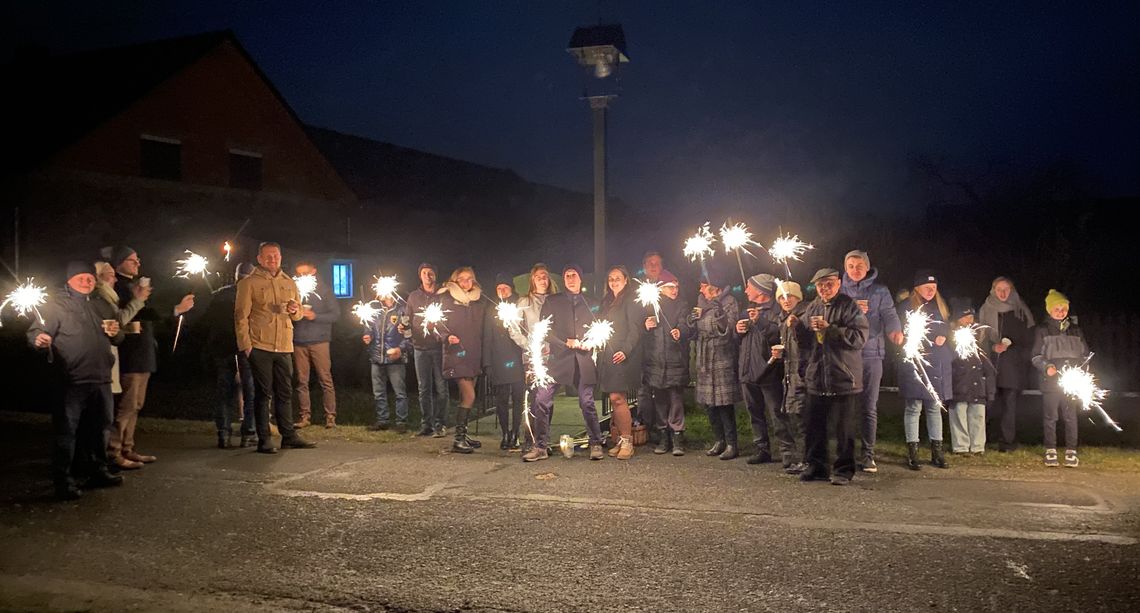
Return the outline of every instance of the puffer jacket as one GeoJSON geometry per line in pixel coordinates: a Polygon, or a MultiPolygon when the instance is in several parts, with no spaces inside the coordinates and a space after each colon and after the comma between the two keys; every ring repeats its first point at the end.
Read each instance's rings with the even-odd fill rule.
{"type": "Polygon", "coordinates": [[[696,364],[697,372],[696,401],[709,406],[725,406],[741,401],[742,393],[737,370],[738,344],[736,338],[735,325],[740,313],[736,300],[729,292],[724,292],[713,300],[709,300],[703,295],[698,297],[699,319],[690,315],[690,321],[696,331],[696,364]]]}
{"type": "Polygon", "coordinates": [[[782,309],[773,300],[761,305],[749,305],[760,309],[757,321],[750,324],[746,333],[740,337],[739,374],[741,383],[764,386],[781,386],[783,379],[783,361],[777,361],[769,364],[772,345],[779,344],[780,334],[780,316],[782,309]]]}
{"type": "Polygon", "coordinates": [[[901,323],[890,290],[884,285],[876,282],[878,271],[873,267],[862,281],[855,282],[844,272],[841,284],[841,293],[850,297],[854,300],[867,300],[869,309],[865,316],[869,324],[868,337],[861,353],[865,359],[884,359],[886,355],[886,335],[901,331],[901,323]]]}
{"type": "MultiPolygon", "coordinates": [[[[993,400],[996,394],[997,372],[983,348],[977,356],[965,359],[955,357],[952,364],[953,386],[953,401],[957,402],[978,403],[984,404],[993,400]]],[[[976,334],[980,345],[984,344],[988,336],[985,330],[978,330],[976,334]]]]}
{"type": "Polygon", "coordinates": [[[808,393],[813,395],[830,396],[857,394],[862,391],[862,348],[866,340],[869,326],[865,317],[852,298],[841,293],[829,302],[824,302],[820,296],[808,304],[798,324],[812,335],[807,350],[801,346],[801,359],[806,360],[805,382],[808,393]],[[810,330],[810,319],[814,316],[821,316],[830,325],[820,333],[810,330]]]}
{"type": "Polygon", "coordinates": [[[111,339],[104,333],[100,314],[96,312],[89,295],[84,295],[65,285],[40,311],[42,318],[34,318],[26,334],[30,346],[34,347],[35,338],[41,333],[52,336],[51,348],[39,351],[50,352],[52,362],[62,373],[66,381],[73,384],[110,384],[112,368],[115,362],[111,339]]]}
{"type": "MultiPolygon", "coordinates": [[[[945,322],[938,308],[936,300],[924,304],[921,308],[930,318],[929,331],[926,338],[927,342],[923,355],[926,363],[922,366],[939,400],[946,401],[952,397],[954,391],[953,384],[953,360],[955,355],[952,345],[949,324],[945,322]],[[934,344],[937,336],[946,337],[946,341],[941,347],[934,344]]],[[[908,360],[902,359],[898,368],[899,395],[906,400],[934,400],[913,363],[908,360]]],[[[902,317],[905,321],[906,303],[904,301],[902,317]]]]}
{"type": "Polygon", "coordinates": [[[455,283],[449,282],[440,291],[439,298],[445,312],[446,320],[438,332],[443,340],[443,376],[447,379],[469,378],[478,377],[482,369],[482,357],[483,331],[486,302],[482,297],[480,287],[473,287],[471,291],[465,292],[455,283]],[[454,345],[448,344],[446,340],[449,334],[459,338],[461,343],[454,345]]]}
{"type": "Polygon", "coordinates": [[[411,322],[403,305],[397,302],[390,307],[386,307],[381,304],[376,317],[368,323],[368,333],[372,337],[367,349],[370,362],[374,364],[407,363],[409,355],[412,349],[411,338],[411,322]],[[394,360],[389,357],[387,352],[391,349],[400,349],[401,354],[400,358],[394,360]]]}
{"type": "Polygon", "coordinates": [[[1089,349],[1075,316],[1070,316],[1059,321],[1050,317],[1045,321],[1037,325],[1032,352],[1032,364],[1039,372],[1042,392],[1047,393],[1060,392],[1059,375],[1047,376],[1048,366],[1053,366],[1059,371],[1066,366],[1078,367],[1089,359],[1089,349]]]}
{"type": "Polygon", "coordinates": [[[294,281],[289,275],[280,270],[274,276],[259,265],[252,274],[238,282],[234,311],[235,333],[239,352],[254,349],[277,353],[293,353],[293,324],[303,316],[300,307],[292,316],[286,312],[287,303],[291,300],[300,304],[300,296],[294,281]]]}
{"type": "Polygon", "coordinates": [[[660,310],[657,327],[647,332],[643,340],[644,345],[642,374],[644,384],[652,388],[660,389],[688,385],[690,378],[690,343],[693,331],[688,320],[689,307],[681,300],[662,295],[660,302],[660,310]],[[672,328],[678,329],[680,333],[679,340],[674,340],[671,335],[672,328]]]}

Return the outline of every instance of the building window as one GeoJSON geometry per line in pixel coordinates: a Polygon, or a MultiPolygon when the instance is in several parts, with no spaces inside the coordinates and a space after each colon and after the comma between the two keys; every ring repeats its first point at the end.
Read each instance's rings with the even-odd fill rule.
{"type": "Polygon", "coordinates": [[[332,286],[335,298],[353,298],[353,264],[349,261],[334,261],[332,264],[332,286]]]}
{"type": "Polygon", "coordinates": [[[180,181],[182,177],[181,152],[181,144],[179,140],[146,135],[142,135],[140,139],[140,172],[143,177],[176,181],[180,181]]]}
{"type": "Polygon", "coordinates": [[[231,149],[229,153],[230,187],[241,189],[256,190],[262,190],[263,160],[260,153],[231,149]]]}

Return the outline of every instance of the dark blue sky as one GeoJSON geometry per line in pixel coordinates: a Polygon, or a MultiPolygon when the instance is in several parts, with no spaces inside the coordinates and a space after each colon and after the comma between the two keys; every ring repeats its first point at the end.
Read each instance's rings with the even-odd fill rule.
{"type": "MultiPolygon", "coordinates": [[[[632,61],[623,75],[624,94],[611,113],[611,193],[640,204],[794,207],[803,202],[904,206],[914,201],[910,159],[925,155],[957,173],[969,174],[994,163],[1029,169],[1060,158],[1081,164],[1099,195],[1140,195],[1140,3],[688,2],[601,2],[602,19],[624,24],[632,61]]],[[[4,53],[20,42],[35,42],[60,50],[107,46],[229,27],[306,122],[516,171],[529,180],[590,190],[590,112],[578,98],[582,83],[565,47],[574,26],[598,22],[598,2],[509,1],[453,2],[132,2],[6,3],[4,53]]]]}

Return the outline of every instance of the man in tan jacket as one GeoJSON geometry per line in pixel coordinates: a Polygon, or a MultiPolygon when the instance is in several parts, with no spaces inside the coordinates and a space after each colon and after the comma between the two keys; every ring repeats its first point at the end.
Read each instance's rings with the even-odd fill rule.
{"type": "Polygon", "coordinates": [[[293,280],[281,270],[282,255],[280,245],[271,241],[259,245],[257,258],[258,266],[252,274],[238,282],[234,316],[238,349],[248,356],[256,386],[256,426],[258,437],[258,453],[277,453],[272,444],[269,426],[269,400],[273,398],[275,420],[282,438],[282,447],[311,448],[316,444],[303,440],[294,430],[292,415],[292,378],[293,322],[302,319],[299,292],[293,280]]]}

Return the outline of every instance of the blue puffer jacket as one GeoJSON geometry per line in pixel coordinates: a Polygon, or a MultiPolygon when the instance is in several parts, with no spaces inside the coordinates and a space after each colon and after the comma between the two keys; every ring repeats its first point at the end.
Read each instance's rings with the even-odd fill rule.
{"type": "Polygon", "coordinates": [[[868,336],[862,351],[863,359],[884,359],[886,355],[886,334],[901,331],[901,323],[891,293],[885,285],[876,283],[877,269],[871,269],[863,280],[855,283],[845,272],[842,278],[841,293],[850,297],[854,300],[868,300],[869,311],[865,314],[870,326],[868,336]]]}
{"type": "Polygon", "coordinates": [[[369,331],[366,333],[372,337],[368,349],[370,362],[376,364],[407,363],[409,355],[412,349],[411,336],[411,323],[406,314],[404,305],[397,303],[389,308],[381,306],[378,314],[369,324],[369,331]],[[395,360],[389,359],[387,351],[394,348],[401,349],[401,357],[395,360]],[[402,324],[404,331],[399,329],[402,324]]]}
{"type": "MultiPolygon", "coordinates": [[[[931,317],[927,337],[928,344],[923,352],[927,363],[923,366],[932,386],[942,402],[949,402],[953,395],[953,362],[955,355],[952,344],[950,327],[940,313],[936,301],[932,300],[919,307],[931,317]],[[937,346],[934,342],[937,336],[946,337],[946,342],[941,346],[937,346]]],[[[899,395],[906,400],[933,400],[918,372],[910,361],[903,359],[898,368],[899,395]]],[[[904,318],[907,311],[908,302],[904,302],[899,306],[904,318]]]]}

